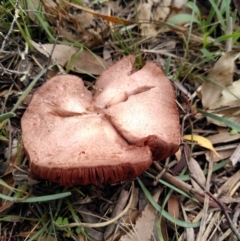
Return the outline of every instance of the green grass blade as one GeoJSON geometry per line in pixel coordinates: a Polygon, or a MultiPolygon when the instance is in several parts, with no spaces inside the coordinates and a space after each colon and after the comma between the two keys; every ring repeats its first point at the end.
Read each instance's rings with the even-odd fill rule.
{"type": "Polygon", "coordinates": [[[164,70],[165,75],[167,75],[168,77],[169,74],[171,62],[171,57],[170,55],[167,59],[164,70]]]}
{"type": "Polygon", "coordinates": [[[31,10],[36,12],[36,17],[39,22],[40,27],[46,32],[50,41],[50,42],[54,42],[55,41],[55,37],[53,36],[51,30],[52,32],[52,30],[48,22],[46,20],[45,22],[44,16],[45,15],[41,14],[42,10],[41,8],[39,9],[36,8],[32,2],[33,1],[27,1],[28,5],[29,4],[31,10]]]}
{"type": "Polygon", "coordinates": [[[224,30],[226,30],[226,23],[224,19],[223,18],[222,14],[219,9],[219,8],[214,1],[215,0],[209,0],[210,4],[211,2],[212,7],[214,10],[220,22],[223,29],[224,30]]]}
{"type": "Polygon", "coordinates": [[[67,197],[71,195],[71,192],[64,192],[66,193],[62,193],[49,195],[37,197],[30,197],[28,198],[21,202],[27,203],[34,202],[42,202],[49,201],[53,200],[60,199],[67,197]]]}
{"type": "Polygon", "coordinates": [[[16,115],[12,112],[7,112],[9,113],[1,114],[0,117],[0,122],[4,122],[3,121],[13,117],[16,115]]]}
{"type": "MultiPolygon", "coordinates": [[[[180,194],[188,198],[192,199],[192,197],[183,191],[179,189],[165,181],[161,179],[160,178],[159,183],[160,183],[166,186],[180,194]]],[[[147,172],[144,173],[149,177],[154,179],[156,177],[151,174],[147,172]]]]}
{"type": "Polygon", "coordinates": [[[196,228],[200,226],[200,222],[194,223],[187,222],[177,219],[172,216],[166,211],[157,203],[154,200],[152,196],[148,190],[146,188],[142,182],[139,178],[137,178],[138,182],[147,198],[149,201],[157,211],[161,213],[165,218],[173,223],[178,226],[186,228],[196,228]]]}
{"type": "Polygon", "coordinates": [[[16,199],[18,198],[8,196],[0,193],[0,198],[1,198],[8,201],[17,202],[27,203],[42,202],[54,200],[64,198],[71,195],[71,192],[66,192],[64,193],[54,194],[50,195],[35,197],[30,197],[23,200],[22,199],[16,199]]]}
{"type": "Polygon", "coordinates": [[[167,23],[172,24],[170,25],[182,24],[186,23],[193,22],[200,24],[200,22],[191,14],[178,14],[168,19],[167,23]]]}
{"type": "Polygon", "coordinates": [[[233,129],[238,130],[236,131],[240,132],[240,126],[231,121],[229,121],[229,120],[222,117],[218,117],[220,116],[204,111],[199,109],[197,109],[197,111],[204,115],[205,115],[205,116],[220,122],[233,129]]]}
{"type": "Polygon", "coordinates": [[[196,4],[197,3],[191,2],[190,1],[185,4],[186,7],[191,9],[197,16],[200,20],[202,18],[202,14],[201,14],[200,10],[196,4]]]}

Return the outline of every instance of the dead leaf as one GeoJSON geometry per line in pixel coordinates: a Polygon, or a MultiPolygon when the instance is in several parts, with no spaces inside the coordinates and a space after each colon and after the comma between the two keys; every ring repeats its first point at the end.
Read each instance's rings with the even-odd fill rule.
{"type": "Polygon", "coordinates": [[[234,166],[238,163],[236,162],[240,162],[240,145],[238,145],[238,146],[233,153],[230,158],[230,163],[231,161],[232,166],[234,166]]]}
{"type": "MultiPolygon", "coordinates": [[[[223,150],[218,150],[219,157],[215,156],[212,156],[210,152],[206,152],[205,154],[208,161],[217,162],[224,159],[228,158],[231,156],[230,160],[232,163],[233,164],[237,162],[238,162],[239,150],[238,152],[236,148],[236,155],[234,154],[235,152],[233,147],[230,148],[230,147],[223,150]]],[[[230,132],[225,129],[223,129],[220,133],[213,135],[211,135],[207,137],[209,141],[213,144],[227,143],[230,142],[235,141],[240,139],[240,134],[236,134],[232,135],[230,132]]]]}
{"type": "Polygon", "coordinates": [[[217,134],[208,136],[207,139],[213,144],[226,143],[238,140],[239,138],[240,140],[240,134],[231,135],[231,133],[225,129],[225,131],[217,134]]]}
{"type": "Polygon", "coordinates": [[[2,205],[1,203],[0,210],[0,215],[3,216],[7,214],[14,206],[15,202],[9,201],[4,202],[2,205]]]}
{"type": "Polygon", "coordinates": [[[165,21],[170,17],[177,16],[177,14],[187,11],[186,10],[184,6],[187,1],[185,0],[163,0],[161,1],[152,1],[142,2],[140,1],[138,8],[139,9],[137,17],[141,24],[140,23],[141,34],[148,37],[155,36],[159,33],[160,22],[164,22],[165,21]]]}
{"type": "Polygon", "coordinates": [[[144,36],[152,36],[156,35],[156,31],[154,25],[149,23],[151,17],[151,13],[152,3],[148,2],[150,3],[142,3],[141,7],[139,8],[138,17],[139,20],[142,21],[142,24],[140,25],[141,33],[144,36]]]}
{"type": "Polygon", "coordinates": [[[240,170],[237,172],[227,179],[227,180],[218,190],[218,196],[233,196],[233,194],[238,190],[235,190],[235,187],[240,184],[238,184],[240,180],[240,170]]]}
{"type": "MultiPolygon", "coordinates": [[[[192,157],[189,161],[189,168],[192,174],[194,174],[194,175],[199,182],[200,183],[205,186],[206,180],[205,176],[200,166],[197,161],[193,158],[192,157]]],[[[202,188],[192,179],[191,178],[191,182],[194,188],[200,192],[202,192],[202,188]]]]}
{"type": "MultiPolygon", "coordinates": [[[[137,221],[133,231],[130,233],[128,233],[121,237],[120,241],[132,241],[139,240],[150,241],[153,230],[156,217],[156,211],[154,207],[153,207],[149,202],[143,211],[141,216],[137,221]]],[[[158,201],[161,190],[159,190],[154,196],[153,198],[156,202],[158,201]]]]}
{"type": "Polygon", "coordinates": [[[206,138],[198,135],[192,134],[194,135],[184,135],[183,139],[185,140],[197,142],[196,143],[199,145],[212,151],[215,155],[219,157],[219,155],[216,151],[212,145],[212,143],[206,138]]]}
{"type": "Polygon", "coordinates": [[[215,156],[217,155],[212,155],[212,152],[209,151],[205,152],[206,159],[209,163],[210,161],[214,163],[215,163],[228,158],[233,154],[234,150],[233,148],[229,149],[220,151],[218,151],[219,157],[215,156]]]}
{"type": "Polygon", "coordinates": [[[183,8],[187,1],[188,0],[173,0],[171,4],[172,7],[179,9],[183,8]]]}
{"type": "Polygon", "coordinates": [[[231,107],[235,102],[235,104],[239,104],[240,102],[240,80],[236,81],[235,81],[225,89],[223,89],[221,93],[221,97],[214,103],[212,104],[211,109],[217,109],[222,107],[226,107],[230,106],[231,107]]]}
{"type": "Polygon", "coordinates": [[[179,204],[177,196],[174,194],[172,194],[169,199],[167,204],[168,208],[168,213],[172,216],[177,219],[179,218],[179,204]]]}
{"type": "Polygon", "coordinates": [[[100,75],[103,70],[106,69],[107,65],[106,61],[104,60],[100,57],[86,50],[82,50],[78,48],[66,45],[60,44],[55,45],[51,44],[43,44],[43,45],[35,43],[34,41],[30,41],[31,43],[35,48],[37,50],[41,53],[48,57],[52,52],[52,58],[60,65],[64,67],[65,66],[74,71],[80,73],[85,73],[97,75],[100,75]],[[53,47],[54,49],[53,54],[52,51],[53,47]]]}
{"type": "Polygon", "coordinates": [[[201,88],[202,102],[202,103],[205,108],[210,108],[211,110],[212,105],[215,102],[221,97],[221,93],[225,87],[226,87],[232,84],[233,78],[234,66],[234,62],[240,55],[240,53],[235,51],[232,51],[228,52],[224,55],[220,57],[220,59],[216,62],[214,66],[210,71],[207,77],[210,80],[204,82],[201,88]]]}
{"type": "MultiPolygon", "coordinates": [[[[240,125],[240,80],[236,81],[234,81],[231,85],[226,88],[222,90],[220,98],[215,101],[210,107],[212,109],[208,110],[218,116],[235,123],[236,124],[240,125]]],[[[209,123],[211,123],[215,124],[219,126],[227,126],[223,123],[210,118],[207,118],[209,123]]]]}

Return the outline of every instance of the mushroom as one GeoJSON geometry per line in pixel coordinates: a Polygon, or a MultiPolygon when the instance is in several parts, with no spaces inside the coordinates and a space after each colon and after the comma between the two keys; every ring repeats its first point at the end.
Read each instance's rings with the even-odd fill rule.
{"type": "Polygon", "coordinates": [[[175,101],[174,92],[170,82],[164,75],[161,69],[153,63],[147,63],[140,71],[133,68],[134,56],[127,56],[103,72],[96,82],[96,89],[95,93],[88,90],[81,79],[72,75],[60,75],[52,78],[40,87],[33,97],[21,120],[23,144],[30,163],[30,173],[37,177],[59,183],[65,186],[110,183],[131,179],[141,174],[151,165],[153,158],[163,159],[173,154],[178,150],[180,137],[179,118],[175,101]]]}

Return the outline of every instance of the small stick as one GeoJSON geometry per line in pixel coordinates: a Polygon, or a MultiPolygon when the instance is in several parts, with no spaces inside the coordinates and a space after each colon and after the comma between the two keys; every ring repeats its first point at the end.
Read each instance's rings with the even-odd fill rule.
{"type": "Polygon", "coordinates": [[[169,162],[169,158],[167,158],[166,162],[163,169],[159,168],[159,164],[155,161],[153,162],[154,166],[159,170],[157,171],[160,171],[154,179],[153,186],[156,186],[157,185],[159,180],[166,171],[167,171],[169,162]]]}
{"type": "MultiPolygon", "coordinates": [[[[226,34],[229,35],[233,33],[233,24],[232,17],[229,17],[228,21],[227,19],[227,25],[226,34]]],[[[230,38],[226,40],[225,48],[225,52],[228,52],[232,50],[232,38],[230,38]]]]}
{"type": "Polygon", "coordinates": [[[13,28],[19,17],[19,13],[20,11],[18,5],[18,1],[17,1],[15,6],[13,7],[15,7],[15,11],[13,20],[11,24],[8,32],[4,38],[0,51],[1,52],[3,51],[7,41],[9,37],[13,30],[13,28]]]}

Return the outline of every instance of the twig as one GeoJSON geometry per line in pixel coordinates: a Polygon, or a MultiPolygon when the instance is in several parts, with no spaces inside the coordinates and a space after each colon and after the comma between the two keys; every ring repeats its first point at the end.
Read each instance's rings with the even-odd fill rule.
{"type": "Polygon", "coordinates": [[[2,52],[9,37],[13,30],[14,25],[17,20],[19,16],[19,8],[16,6],[18,6],[18,2],[17,0],[15,7],[15,12],[13,20],[11,24],[8,32],[4,38],[3,43],[2,41],[2,45],[0,51],[1,52],[2,52]]]}
{"type": "MultiPolygon", "coordinates": [[[[162,176],[162,179],[168,182],[174,186],[185,192],[189,194],[192,190],[193,189],[192,186],[185,182],[181,180],[167,172],[164,172],[162,176]]],[[[158,165],[157,169],[160,171],[164,169],[158,164],[157,167],[158,165]]],[[[193,190],[195,191],[200,195],[202,194],[196,191],[198,190],[193,190]]]]}
{"type": "Polygon", "coordinates": [[[159,168],[160,165],[155,161],[154,160],[153,165],[158,169],[156,170],[160,171],[158,175],[154,178],[153,186],[156,186],[157,185],[159,180],[168,169],[169,168],[168,163],[169,165],[169,159],[168,157],[164,166],[164,168],[159,168]]]}
{"type": "MultiPolygon", "coordinates": [[[[228,21],[227,19],[227,25],[226,34],[229,35],[233,33],[233,24],[232,17],[229,17],[228,21]]],[[[232,38],[230,38],[226,40],[225,48],[225,52],[228,52],[232,50],[232,38]]]]}

